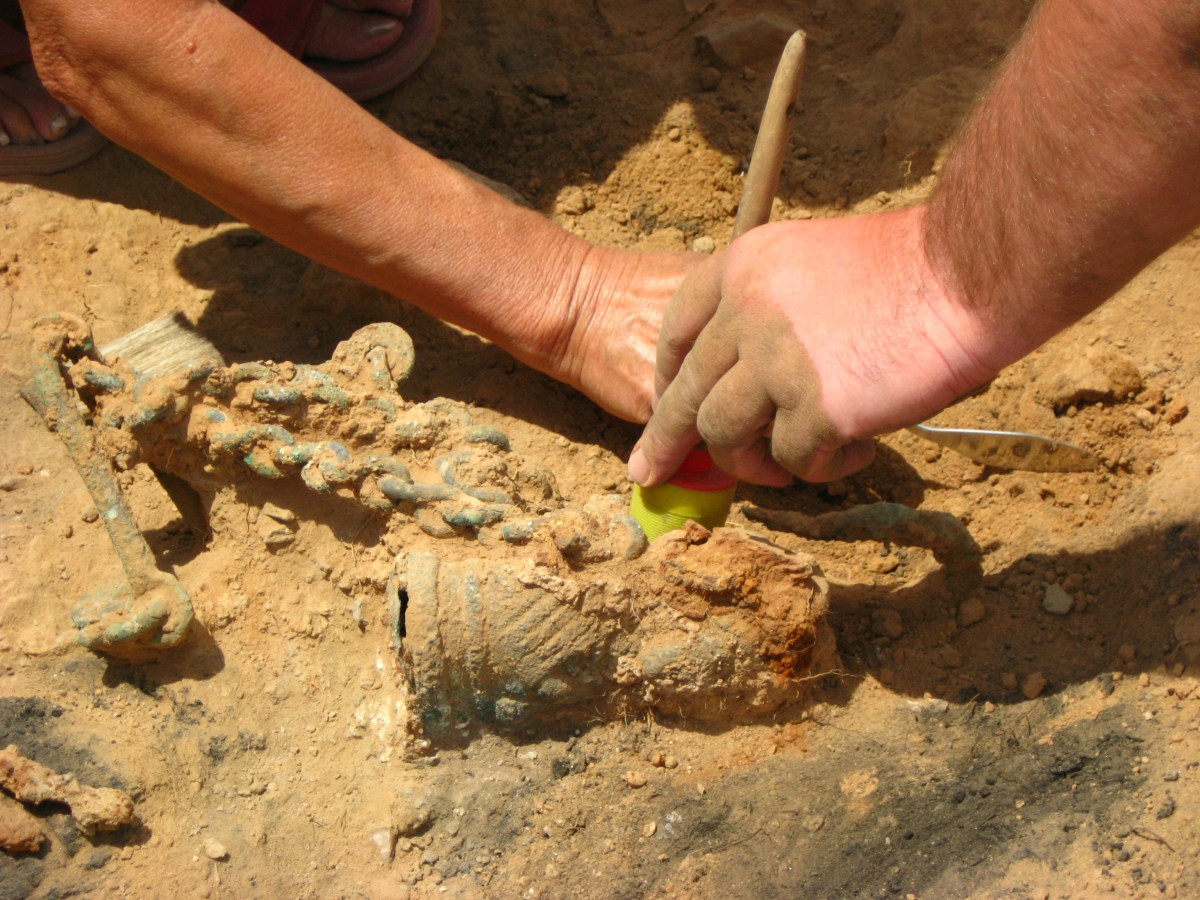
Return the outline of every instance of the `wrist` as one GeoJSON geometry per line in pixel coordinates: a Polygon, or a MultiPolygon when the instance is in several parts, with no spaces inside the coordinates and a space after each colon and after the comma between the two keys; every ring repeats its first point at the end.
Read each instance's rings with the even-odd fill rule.
{"type": "Polygon", "coordinates": [[[696,255],[676,252],[649,253],[590,245],[566,293],[559,298],[558,307],[564,311],[557,324],[555,368],[549,372],[587,395],[605,409],[629,421],[644,422],[650,417],[654,385],[656,349],[664,311],[687,271],[698,262],[696,255]]]}
{"type": "Polygon", "coordinates": [[[906,235],[911,247],[911,257],[916,261],[917,271],[914,283],[927,311],[926,326],[930,344],[944,362],[956,398],[964,395],[993,379],[1003,367],[1025,354],[1008,350],[998,338],[1004,337],[1004,329],[986,313],[986,307],[976,302],[964,288],[964,281],[955,269],[953,256],[940,250],[943,246],[932,232],[930,210],[926,204],[906,210],[912,218],[906,235]]]}
{"type": "Polygon", "coordinates": [[[873,301],[861,309],[850,347],[839,349],[840,342],[833,344],[853,374],[844,384],[832,379],[826,386],[831,419],[844,435],[865,437],[922,421],[994,378],[1000,367],[988,354],[988,329],[957,291],[953,282],[940,276],[925,250],[926,207],[916,206],[891,212],[841,220],[858,238],[846,244],[844,265],[857,269],[860,288],[873,301]],[[850,421],[839,421],[838,409],[854,412],[850,421]]]}

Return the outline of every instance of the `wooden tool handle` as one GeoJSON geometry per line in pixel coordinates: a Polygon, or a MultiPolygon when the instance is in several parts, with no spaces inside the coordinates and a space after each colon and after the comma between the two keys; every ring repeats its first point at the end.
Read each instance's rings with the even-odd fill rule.
{"type": "Polygon", "coordinates": [[[748,230],[768,222],[790,136],[790,114],[793,110],[802,85],[806,55],[806,33],[798,30],[789,39],[783,51],[772,82],[759,128],[748,171],[744,180],[742,195],[733,230],[734,240],[748,230]]]}

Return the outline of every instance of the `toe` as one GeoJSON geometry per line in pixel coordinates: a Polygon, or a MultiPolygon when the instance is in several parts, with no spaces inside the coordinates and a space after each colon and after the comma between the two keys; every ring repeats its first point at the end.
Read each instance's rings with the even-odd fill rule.
{"type": "Polygon", "coordinates": [[[365,60],[384,52],[398,40],[404,25],[398,16],[338,8],[326,3],[321,13],[320,19],[307,49],[307,55],[338,61],[351,62],[365,60]]]}
{"type": "Polygon", "coordinates": [[[79,116],[48,94],[29,65],[15,67],[0,75],[0,122],[14,143],[31,144],[57,140],[65,136],[79,116]]]}
{"type": "Polygon", "coordinates": [[[413,0],[331,0],[327,5],[338,9],[362,12],[374,12],[404,19],[412,12],[413,0]]]}
{"type": "Polygon", "coordinates": [[[11,143],[21,145],[36,144],[44,142],[23,104],[13,97],[13,93],[20,94],[19,90],[13,91],[7,77],[0,75],[0,126],[11,143]]]}

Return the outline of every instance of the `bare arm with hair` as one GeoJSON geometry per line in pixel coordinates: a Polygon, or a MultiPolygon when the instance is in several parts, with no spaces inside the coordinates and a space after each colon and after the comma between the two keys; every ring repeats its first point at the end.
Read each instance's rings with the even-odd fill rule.
{"type": "Polygon", "coordinates": [[[691,446],[704,439],[718,463],[743,480],[781,485],[794,474],[814,482],[839,478],[869,464],[874,452],[871,436],[925,420],[1105,301],[1142,268],[1200,223],[1200,4],[1190,0],[1044,0],[986,95],[976,104],[928,205],[876,215],[768,225],[750,232],[687,277],[668,310],[658,345],[657,408],[630,463],[634,480],[650,485],[668,478],[691,446]]]}

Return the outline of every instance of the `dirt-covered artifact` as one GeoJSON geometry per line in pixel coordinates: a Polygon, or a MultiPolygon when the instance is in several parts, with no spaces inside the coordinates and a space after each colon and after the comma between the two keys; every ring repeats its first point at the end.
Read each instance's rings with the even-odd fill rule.
{"type": "Polygon", "coordinates": [[[766,714],[805,695],[812,679],[837,667],[834,640],[826,621],[828,587],[813,561],[738,529],[707,530],[693,523],[658,540],[644,553],[638,527],[620,512],[605,514],[596,503],[591,511],[567,510],[545,516],[520,537],[526,552],[519,558],[446,561],[431,553],[417,551],[400,558],[388,591],[394,631],[410,689],[411,729],[436,743],[452,739],[479,724],[506,729],[649,710],[694,721],[742,721],[766,714]]]}
{"type": "Polygon", "coordinates": [[[370,507],[410,516],[425,533],[438,538],[469,534],[515,517],[539,513],[561,504],[552,473],[511,453],[508,437],[498,428],[476,423],[466,405],[438,398],[421,404],[406,401],[397,390],[414,364],[412,340],[400,327],[385,322],[364,327],[336,347],[331,359],[320,365],[256,362],[228,366],[206,363],[146,378],[118,358],[107,360],[96,351],[89,328],[78,318],[52,314],[36,323],[32,364],[35,378],[26,394],[66,443],[96,503],[125,569],[128,582],[84,599],[75,616],[81,644],[116,656],[134,657],[181,642],[193,615],[190,599],[173,575],[159,570],[116,483],[114,473],[144,463],[155,472],[184,515],[208,509],[217,493],[249,480],[294,480],[315,493],[354,499],[370,507]]]}

